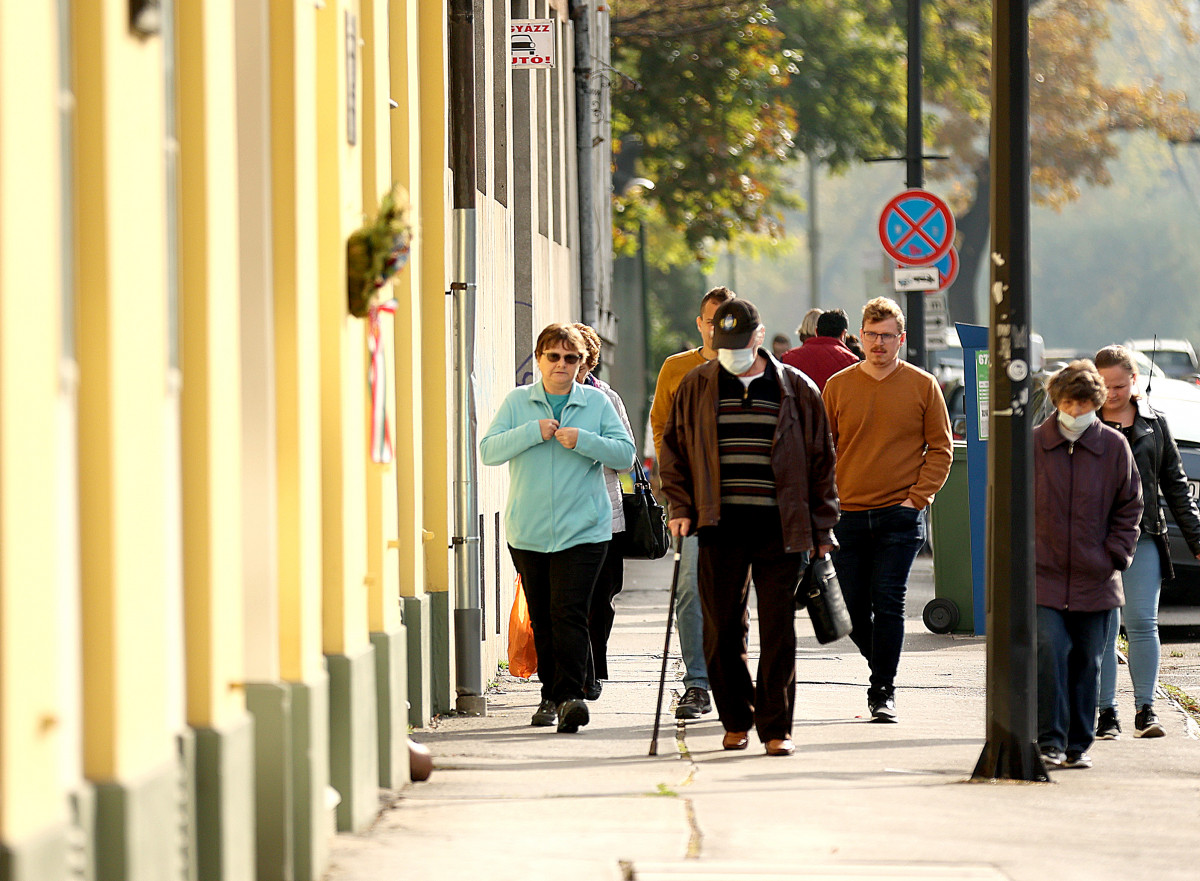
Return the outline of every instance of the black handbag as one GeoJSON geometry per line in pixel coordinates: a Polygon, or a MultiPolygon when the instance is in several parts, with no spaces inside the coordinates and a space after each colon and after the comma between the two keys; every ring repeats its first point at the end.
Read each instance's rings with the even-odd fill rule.
{"type": "Polygon", "coordinates": [[[664,508],[654,499],[649,481],[640,462],[635,457],[633,475],[633,492],[623,493],[622,500],[626,530],[614,537],[623,557],[638,559],[659,559],[666,555],[670,547],[664,508]]]}
{"type": "Polygon", "coordinates": [[[818,643],[827,644],[848,635],[852,629],[850,618],[831,557],[827,555],[810,560],[803,573],[797,588],[796,606],[806,606],[818,643]]]}

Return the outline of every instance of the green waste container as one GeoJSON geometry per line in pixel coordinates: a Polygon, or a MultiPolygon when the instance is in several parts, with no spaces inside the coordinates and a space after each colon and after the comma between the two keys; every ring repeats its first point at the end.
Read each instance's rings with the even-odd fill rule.
{"type": "Polygon", "coordinates": [[[930,526],[934,577],[935,599],[928,603],[923,612],[923,620],[927,628],[935,633],[974,633],[973,589],[966,443],[955,441],[953,451],[953,461],[946,483],[936,496],[930,510],[930,526]]]}

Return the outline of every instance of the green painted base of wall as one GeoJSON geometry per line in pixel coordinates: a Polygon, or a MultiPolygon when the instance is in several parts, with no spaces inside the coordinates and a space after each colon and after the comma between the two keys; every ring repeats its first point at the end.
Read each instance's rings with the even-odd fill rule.
{"type": "Polygon", "coordinates": [[[285,683],[291,693],[293,810],[294,832],[294,859],[295,881],[321,881],[327,866],[329,851],[329,830],[327,826],[326,790],[329,782],[329,678],[322,673],[318,679],[302,683],[285,683]]]}
{"type": "Polygon", "coordinates": [[[431,650],[430,645],[431,631],[429,594],[413,597],[404,597],[402,605],[403,620],[407,633],[407,674],[409,710],[409,724],[416,728],[424,728],[432,716],[430,696],[431,668],[431,650]]]}
{"type": "Polygon", "coordinates": [[[327,655],[329,677],[330,781],[341,797],[337,810],[337,827],[339,831],[361,832],[372,824],[378,813],[378,727],[376,707],[376,662],[374,646],[369,646],[354,655],[327,655]]]}
{"type": "Polygon", "coordinates": [[[222,728],[195,728],[196,750],[195,776],[197,832],[197,864],[199,881],[236,881],[253,877],[255,863],[254,756],[254,718],[247,714],[222,728]]]}
{"type": "Polygon", "coordinates": [[[245,689],[247,708],[254,718],[254,750],[255,756],[254,789],[256,838],[255,843],[257,873],[254,877],[259,881],[290,881],[294,878],[293,865],[294,824],[293,819],[293,773],[292,714],[290,689],[284,683],[248,683],[245,689]]]}
{"type": "Polygon", "coordinates": [[[371,632],[370,639],[375,650],[376,666],[376,697],[378,728],[378,786],[387,789],[397,789],[411,781],[408,752],[407,641],[406,628],[402,627],[392,632],[371,632]]]}
{"type": "Polygon", "coordinates": [[[431,645],[431,708],[434,715],[446,713],[455,709],[452,658],[453,634],[451,623],[450,592],[432,592],[428,595],[430,599],[431,645]]]}
{"type": "Polygon", "coordinates": [[[69,853],[68,824],[64,822],[49,827],[19,841],[0,841],[0,881],[68,881],[70,868],[69,853]]]}
{"type": "Polygon", "coordinates": [[[96,802],[95,832],[97,881],[174,881],[187,877],[187,844],[184,831],[189,823],[185,784],[181,783],[180,766],[173,760],[132,782],[101,782],[95,784],[96,802]]]}

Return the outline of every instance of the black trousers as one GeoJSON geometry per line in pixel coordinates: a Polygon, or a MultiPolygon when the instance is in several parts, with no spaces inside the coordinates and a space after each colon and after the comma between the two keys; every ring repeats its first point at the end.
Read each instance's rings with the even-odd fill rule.
{"type": "Polygon", "coordinates": [[[607,660],[607,646],[615,618],[615,597],[623,589],[623,573],[624,559],[615,543],[611,542],[591,597],[588,625],[591,645],[586,680],[589,684],[599,680],[609,679],[607,660]]]}
{"type": "Polygon", "coordinates": [[[591,595],[610,542],[577,545],[551,554],[508,547],[521,579],[528,604],[538,658],[538,676],[541,683],[541,698],[559,703],[568,699],[583,699],[586,671],[590,648],[588,618],[591,595]]]}
{"type": "Polygon", "coordinates": [[[704,614],[704,647],[712,693],[725,731],[748,731],[753,726],[762,742],[790,736],[795,698],[795,661],[794,600],[796,584],[805,561],[805,553],[785,553],[777,509],[743,509],[723,519],[720,525],[699,531],[699,591],[704,614]],[[758,605],[760,656],[756,680],[751,679],[748,664],[748,596],[751,579],[755,586],[758,605]]]}

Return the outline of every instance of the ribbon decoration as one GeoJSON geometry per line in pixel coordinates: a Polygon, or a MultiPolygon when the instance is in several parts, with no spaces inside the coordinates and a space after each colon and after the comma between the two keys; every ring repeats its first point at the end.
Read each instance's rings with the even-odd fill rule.
{"type": "Polygon", "coordinates": [[[380,313],[395,314],[397,301],[393,299],[376,306],[372,306],[369,311],[367,345],[370,358],[367,375],[371,404],[371,457],[373,462],[381,464],[391,463],[395,456],[387,413],[387,367],[386,354],[381,342],[380,313]]]}

